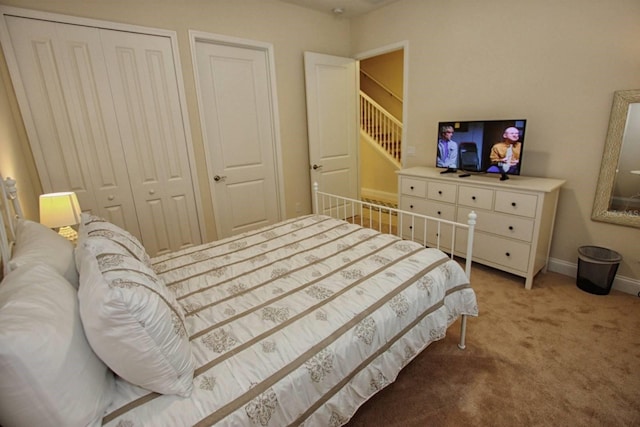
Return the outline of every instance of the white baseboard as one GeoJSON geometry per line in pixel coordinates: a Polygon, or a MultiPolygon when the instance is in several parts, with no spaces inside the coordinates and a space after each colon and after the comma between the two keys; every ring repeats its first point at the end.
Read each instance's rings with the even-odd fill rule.
{"type": "MultiPolygon", "coordinates": [[[[624,276],[616,275],[613,285],[613,289],[634,295],[640,296],[640,280],[639,280],[624,276]]],[[[577,276],[577,263],[572,263],[562,260],[553,258],[549,258],[548,270],[561,274],[576,278],[577,276]]]]}

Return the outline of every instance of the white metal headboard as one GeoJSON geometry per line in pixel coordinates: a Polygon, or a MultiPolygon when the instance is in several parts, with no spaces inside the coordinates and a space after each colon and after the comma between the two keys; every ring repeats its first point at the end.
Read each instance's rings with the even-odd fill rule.
{"type": "Polygon", "coordinates": [[[9,271],[9,261],[11,258],[11,250],[16,238],[16,231],[17,219],[23,217],[22,210],[17,195],[16,181],[8,176],[5,180],[0,174],[0,186],[2,210],[0,217],[0,249],[2,262],[3,278],[9,271]]]}

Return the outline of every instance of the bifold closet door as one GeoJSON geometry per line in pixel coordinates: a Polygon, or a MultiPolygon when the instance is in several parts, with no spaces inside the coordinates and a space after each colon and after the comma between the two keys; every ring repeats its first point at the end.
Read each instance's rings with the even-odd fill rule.
{"type": "Polygon", "coordinates": [[[13,84],[24,89],[25,97],[18,97],[44,192],[73,190],[77,193],[83,209],[104,217],[139,237],[152,256],[202,243],[187,148],[171,40],[167,37],[112,30],[37,19],[7,16],[6,20],[19,72],[12,72],[13,84]]]}
{"type": "Polygon", "coordinates": [[[22,112],[40,179],[45,192],[75,191],[82,209],[104,217],[141,238],[114,108],[109,87],[106,67],[102,50],[99,31],[92,28],[10,16],[6,20],[20,74],[17,79],[12,75],[15,85],[22,85],[27,99],[19,99],[22,112]]]}
{"type": "Polygon", "coordinates": [[[200,232],[187,149],[187,143],[181,110],[171,42],[167,37],[104,30],[100,30],[114,104],[129,173],[129,178],[145,246],[156,247],[155,253],[160,254],[188,247],[200,242],[200,232]]]}

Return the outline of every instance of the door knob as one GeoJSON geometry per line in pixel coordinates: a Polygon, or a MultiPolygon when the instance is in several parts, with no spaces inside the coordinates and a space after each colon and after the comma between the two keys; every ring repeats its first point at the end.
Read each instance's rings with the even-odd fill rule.
{"type": "Polygon", "coordinates": [[[223,176],[215,175],[213,178],[215,182],[224,181],[226,178],[226,176],[223,176]]]}
{"type": "Polygon", "coordinates": [[[319,165],[315,164],[311,167],[315,170],[321,169],[322,167],[322,165],[319,165]]]}

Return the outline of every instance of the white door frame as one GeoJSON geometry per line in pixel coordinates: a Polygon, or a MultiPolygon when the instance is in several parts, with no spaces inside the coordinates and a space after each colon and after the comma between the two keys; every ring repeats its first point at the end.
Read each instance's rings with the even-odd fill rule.
{"type": "MultiPolygon", "coordinates": [[[[10,37],[4,16],[9,15],[98,28],[167,37],[171,42],[172,49],[174,53],[173,60],[174,60],[180,106],[182,111],[182,122],[184,126],[187,152],[198,220],[200,225],[200,236],[203,242],[206,241],[206,230],[203,213],[194,152],[190,126],[187,113],[188,113],[176,31],[174,31],[113,22],[72,16],[0,5],[0,36],[6,61],[11,75],[20,76],[18,63],[10,47],[10,37]]],[[[20,83],[13,85],[17,100],[20,107],[24,111],[28,111],[29,105],[28,100],[24,86],[20,83]]],[[[23,121],[28,135],[37,135],[35,126],[28,116],[23,116],[23,121]]],[[[34,155],[37,169],[44,167],[43,160],[34,155]]],[[[42,182],[43,192],[50,192],[49,182],[42,182]]]]}
{"type": "MultiPolygon", "coordinates": [[[[284,181],[282,166],[281,150],[280,119],[279,119],[275,68],[274,49],[272,44],[253,40],[194,30],[189,30],[189,36],[193,66],[193,70],[197,70],[196,42],[201,42],[218,44],[247,49],[263,51],[268,62],[268,75],[273,125],[273,152],[275,163],[274,168],[275,172],[278,212],[278,218],[282,221],[285,210],[284,181]]],[[[213,177],[217,174],[214,170],[211,151],[209,145],[204,143],[205,158],[209,183],[213,182],[213,177]]],[[[201,134],[204,142],[204,109],[202,105],[202,96],[197,96],[201,130],[201,134]]],[[[195,78],[196,93],[201,93],[199,79],[195,78]]],[[[214,195],[212,186],[210,191],[213,202],[214,195]]],[[[216,221],[216,230],[219,235],[218,225],[219,221],[216,221]]]]}
{"type": "MultiPolygon", "coordinates": [[[[356,54],[352,57],[358,61],[398,50],[403,50],[403,128],[401,144],[401,153],[408,153],[406,137],[409,123],[408,107],[409,91],[408,87],[409,77],[408,73],[409,67],[409,43],[407,40],[395,43],[367,51],[356,54]]],[[[403,154],[401,159],[402,167],[406,167],[406,159],[407,155],[403,154]]]]}

